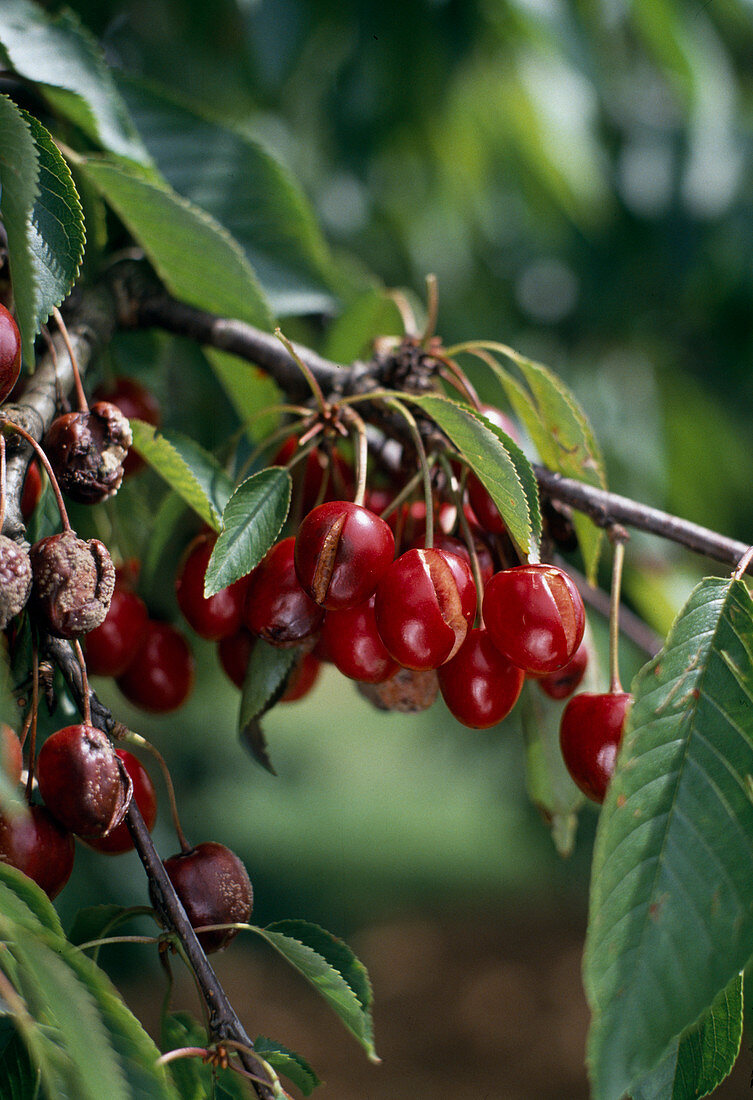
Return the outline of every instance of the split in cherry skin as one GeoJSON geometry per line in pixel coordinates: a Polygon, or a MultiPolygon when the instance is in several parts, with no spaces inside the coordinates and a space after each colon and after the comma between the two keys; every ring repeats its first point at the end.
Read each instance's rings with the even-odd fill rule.
{"type": "Polygon", "coordinates": [[[126,783],[118,760],[107,737],[98,729],[83,722],[63,728],[47,738],[38,756],[36,770],[40,793],[48,810],[70,831],[85,838],[105,836],[124,819],[133,789],[126,783]]]}
{"type": "MultiPolygon", "coordinates": [[[[157,815],[157,802],[155,789],[150,776],[143,764],[132,753],[124,749],[115,749],[116,754],[122,762],[133,783],[133,798],[150,833],[154,829],[157,815]]],[[[112,855],[121,854],[133,849],[134,844],[126,822],[122,821],[105,837],[87,840],[87,844],[97,851],[112,855]]]]}
{"type": "Polygon", "coordinates": [[[602,803],[612,776],[627,714],[632,702],[632,694],[623,692],[595,693],[584,692],[572,697],[563,711],[560,728],[560,746],[565,764],[574,781],[587,797],[598,803],[602,803]]]}

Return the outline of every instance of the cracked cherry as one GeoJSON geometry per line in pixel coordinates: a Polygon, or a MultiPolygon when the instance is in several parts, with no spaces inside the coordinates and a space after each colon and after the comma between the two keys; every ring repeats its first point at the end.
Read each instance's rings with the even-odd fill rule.
{"type": "Polygon", "coordinates": [[[387,650],[401,666],[416,670],[435,669],[453,657],[464,640],[476,614],[476,592],[470,568],[464,560],[451,552],[433,549],[412,549],[401,555],[389,568],[377,588],[375,602],[376,626],[387,650]]]}
{"type": "Polygon", "coordinates": [[[182,633],[170,623],[153,620],[148,620],[142,631],[136,654],[126,670],[117,680],[118,687],[128,700],[142,709],[155,713],[168,713],[180,707],[188,697],[193,687],[194,675],[194,659],[189,645],[182,633]]]}
{"type": "Polygon", "coordinates": [[[117,757],[106,735],[95,727],[82,723],[63,728],[50,736],[44,743],[37,759],[36,772],[40,793],[49,811],[70,831],[83,837],[103,837],[122,821],[131,798],[131,784],[125,782],[117,757]]]}
{"type": "Polygon", "coordinates": [[[398,663],[390,656],[378,632],[374,608],[375,596],[357,607],[339,611],[328,611],[325,617],[322,633],[322,639],[330,660],[345,676],[358,681],[369,683],[382,683],[398,670],[398,663]]]}
{"type": "Polygon", "coordinates": [[[319,632],[324,614],[323,609],[316,604],[302,588],[295,571],[294,558],[295,538],[291,536],[282,540],[273,546],[251,576],[248,587],[244,611],[245,624],[251,632],[273,645],[284,648],[297,645],[319,632]]]}
{"type": "Polygon", "coordinates": [[[565,707],[560,724],[560,746],[565,764],[574,781],[587,797],[598,803],[603,802],[614,768],[627,714],[632,701],[632,694],[623,692],[595,693],[584,692],[574,696],[565,707]]]}
{"type": "Polygon", "coordinates": [[[0,814],[0,859],[28,876],[52,899],[58,895],[69,879],[74,863],[75,848],[72,834],[57,821],[45,806],[33,805],[28,807],[28,812],[15,815],[0,814]]]}
{"type": "Polygon", "coordinates": [[[582,639],[585,626],[585,611],[581,597],[573,581],[563,570],[551,565],[535,564],[514,567],[495,574],[486,586],[483,602],[483,618],[492,641],[509,660],[533,675],[548,673],[561,668],[571,660],[582,639]]]}
{"type": "Polygon", "coordinates": [[[559,670],[537,678],[538,685],[544,693],[554,700],[562,700],[571,695],[581,683],[588,664],[588,649],[584,639],[569,662],[559,670]]]}
{"type": "Polygon", "coordinates": [[[61,488],[73,501],[84,504],[100,503],[114,495],[120,486],[123,476],[123,464],[132,443],[132,435],[129,423],[117,406],[105,401],[100,401],[91,405],[88,411],[73,412],[61,415],[52,422],[45,436],[44,447],[61,488]]]}
{"type": "Polygon", "coordinates": [[[243,578],[209,597],[204,597],[204,583],[207,566],[216,542],[216,535],[205,532],[197,536],[187,547],[177,573],[176,584],[176,593],[178,604],[188,623],[199,636],[211,641],[216,641],[236,633],[241,624],[243,606],[248,585],[248,577],[243,578]]]}
{"type": "MultiPolygon", "coordinates": [[[[191,926],[195,929],[211,925],[248,922],[253,908],[253,891],[246,868],[238,856],[225,846],[216,842],[204,842],[189,850],[172,856],[164,861],[164,867],[185,910],[191,926]]],[[[207,954],[225,948],[237,934],[237,930],[229,929],[198,933],[198,940],[207,954]]]]}
{"type": "MultiPolygon", "coordinates": [[[[127,419],[139,419],[156,427],[161,423],[161,411],[159,402],[153,393],[135,379],[125,376],[118,376],[113,379],[111,383],[98,388],[94,395],[95,400],[103,400],[116,406],[127,419]]],[[[143,468],[146,462],[131,448],[122,464],[124,476],[129,476],[143,468]]]]}
{"type": "MultiPolygon", "coordinates": [[[[116,754],[122,762],[133,784],[133,798],[143,818],[149,833],[153,830],[157,814],[157,801],[154,785],[145,767],[133,754],[124,749],[115,749],[116,754]]],[[[121,854],[133,849],[134,844],[126,822],[122,821],[105,837],[87,840],[87,844],[95,850],[108,854],[121,854]]]]}
{"type": "Polygon", "coordinates": [[[486,729],[499,723],[510,713],[520,694],[525,677],[525,673],[499,652],[483,627],[471,630],[455,656],[438,670],[439,686],[446,705],[456,719],[469,728],[486,729]]]}
{"type": "Polygon", "coordinates": [[[18,327],[12,315],[4,305],[0,304],[0,403],[6,400],[15,385],[20,373],[22,355],[21,340],[18,327]]]}
{"type": "Polygon", "coordinates": [[[357,606],[369,599],[394,557],[395,545],[393,533],[386,522],[363,506],[347,501],[331,501],[314,508],[302,521],[295,540],[295,569],[300,583],[311,599],[327,610],[341,610],[357,606]]]}
{"type": "MultiPolygon", "coordinates": [[[[471,569],[471,557],[468,547],[464,541],[459,538],[447,534],[440,530],[435,530],[433,540],[434,548],[449,551],[464,559],[471,569]]],[[[478,561],[482,584],[485,586],[494,573],[494,562],[491,551],[485,542],[473,533],[473,541],[478,561]]],[[[423,548],[425,544],[425,535],[422,535],[413,542],[413,548],[423,548]]]]}
{"type": "Polygon", "coordinates": [[[135,656],[140,644],[141,634],[148,621],[148,613],[145,603],[131,589],[118,587],[117,583],[104,622],[85,636],[85,646],[87,670],[90,674],[114,677],[122,676],[135,656]]]}

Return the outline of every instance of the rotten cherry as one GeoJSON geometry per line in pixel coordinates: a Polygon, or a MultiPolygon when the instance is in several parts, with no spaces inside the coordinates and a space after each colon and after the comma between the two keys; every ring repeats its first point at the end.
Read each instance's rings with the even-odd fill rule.
{"type": "MultiPolygon", "coordinates": [[[[238,856],[225,846],[216,842],[204,842],[188,850],[172,856],[164,861],[165,869],[185,910],[191,926],[196,929],[204,926],[248,922],[253,908],[253,891],[246,868],[238,856]]],[[[207,954],[225,948],[238,933],[235,929],[198,932],[198,939],[207,954]]]]}

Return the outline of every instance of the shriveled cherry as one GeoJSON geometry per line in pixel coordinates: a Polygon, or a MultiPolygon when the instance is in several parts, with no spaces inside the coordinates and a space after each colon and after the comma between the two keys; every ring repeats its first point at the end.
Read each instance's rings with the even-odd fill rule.
{"type": "Polygon", "coordinates": [[[385,681],[375,684],[359,682],[357,686],[359,693],[377,709],[383,711],[405,713],[418,713],[429,709],[434,703],[439,693],[439,686],[437,674],[434,670],[421,671],[404,668],[399,669],[385,681]]]}
{"type": "Polygon", "coordinates": [[[48,631],[56,636],[70,639],[87,633],[103,623],[108,611],[115,585],[115,570],[108,551],[103,543],[95,539],[85,541],[78,538],[73,531],[69,530],[42,539],[31,547],[30,554],[33,578],[31,606],[48,631]]]}
{"type": "Polygon", "coordinates": [[[108,402],[101,401],[92,404],[89,410],[64,414],[53,421],[45,436],[44,447],[61,488],[74,501],[85,504],[98,503],[114,495],[122,482],[124,461],[132,442],[130,426],[118,407],[108,402]]]}
{"type": "Polygon", "coordinates": [[[0,534],[0,630],[4,629],[15,615],[20,613],[26,604],[32,589],[32,565],[28,552],[18,543],[6,536],[0,534]]]}
{"type": "Polygon", "coordinates": [[[20,373],[22,354],[21,340],[18,327],[13,317],[7,308],[0,303],[0,403],[6,400],[15,385],[20,373]]]}
{"type": "MultiPolygon", "coordinates": [[[[165,869],[185,910],[192,927],[196,929],[204,926],[248,922],[253,908],[253,891],[246,868],[238,856],[225,846],[216,842],[204,842],[189,850],[172,856],[164,861],[165,869]]],[[[229,929],[198,933],[198,938],[205,952],[211,953],[225,948],[237,934],[237,930],[229,929]]]]}
{"type": "Polygon", "coordinates": [[[441,693],[449,710],[463,724],[471,728],[485,729],[497,724],[510,713],[520,694],[525,677],[524,672],[501,654],[493,644],[484,628],[476,628],[471,630],[455,656],[437,671],[441,693]]]}
{"type": "Polygon", "coordinates": [[[391,529],[386,522],[363,506],[347,501],[332,501],[314,508],[303,520],[295,540],[295,570],[302,587],[315,602],[328,610],[341,610],[359,605],[369,599],[394,557],[395,543],[391,529]]]}
{"type": "Polygon", "coordinates": [[[426,670],[436,668],[453,657],[464,641],[476,613],[476,592],[470,568],[464,560],[451,552],[435,549],[412,549],[400,556],[388,569],[377,588],[375,602],[375,611],[377,627],[386,649],[399,664],[415,670],[426,670]]]}
{"type": "Polygon", "coordinates": [[[328,611],[325,617],[322,633],[323,643],[331,661],[345,676],[362,682],[379,683],[389,678],[399,667],[397,662],[390,656],[378,632],[374,608],[375,596],[356,607],[340,611],[328,611]]]}
{"type": "Polygon", "coordinates": [[[90,674],[117,677],[124,673],[135,656],[140,644],[141,634],[147,623],[148,615],[146,605],[133,591],[116,586],[108,612],[102,624],[86,635],[85,644],[87,669],[90,674]]]}
{"type": "MultiPolygon", "coordinates": [[[[97,389],[94,395],[95,400],[99,401],[103,400],[115,405],[128,420],[139,419],[157,427],[161,422],[161,411],[159,402],[153,393],[135,379],[125,376],[117,376],[112,382],[97,389]]],[[[129,476],[143,468],[145,464],[141,456],[131,449],[123,462],[123,476],[129,476]]]]}
{"type": "Polygon", "coordinates": [[[104,837],[121,822],[127,810],[131,795],[131,785],[125,781],[118,759],[106,735],[95,727],[82,723],[66,727],[49,736],[39,753],[36,770],[40,793],[49,811],[70,831],[84,837],[104,837]]]}
{"type": "MultiPolygon", "coordinates": [[[[140,761],[131,753],[124,749],[115,749],[116,753],[122,762],[133,783],[133,798],[145,822],[147,829],[151,832],[156,821],[157,811],[157,802],[155,789],[149,774],[140,761]]],[[[90,847],[107,854],[120,854],[131,850],[134,846],[126,821],[122,821],[107,836],[86,841],[90,847]]]]}
{"type": "Polygon", "coordinates": [[[139,645],[135,655],[125,672],[116,681],[125,698],[141,709],[155,713],[167,713],[179,708],[189,696],[194,683],[194,659],[189,645],[182,633],[170,623],[149,619],[141,632],[139,645]]]}
{"type": "Polygon", "coordinates": [[[569,662],[559,670],[537,678],[540,689],[551,698],[557,700],[565,699],[574,692],[583,679],[588,663],[588,649],[584,639],[569,662]]]}
{"type": "Polygon", "coordinates": [[[19,737],[11,727],[4,723],[0,723],[0,758],[2,770],[8,782],[13,786],[17,785],[20,781],[23,769],[23,751],[19,737]]]}
{"type": "Polygon", "coordinates": [[[176,580],[176,593],[178,604],[186,620],[198,635],[213,642],[236,633],[241,624],[242,613],[248,582],[247,576],[209,597],[204,597],[204,584],[207,566],[216,542],[216,535],[205,532],[199,535],[188,545],[178,569],[176,580]]]}
{"type": "Polygon", "coordinates": [[[321,663],[311,652],[303,655],[291,673],[287,686],[279,701],[283,703],[297,702],[306,696],[312,689],[318,678],[321,667],[321,663]]]}
{"type": "Polygon", "coordinates": [[[603,802],[614,768],[627,714],[632,701],[632,694],[623,692],[595,693],[584,692],[574,696],[567,704],[562,715],[560,729],[560,744],[564,762],[575,783],[589,798],[598,803],[603,802]]]}
{"type": "Polygon", "coordinates": [[[495,574],[486,586],[483,602],[483,616],[486,627],[495,646],[515,664],[534,675],[552,672],[563,667],[571,660],[582,639],[585,626],[585,612],[582,599],[573,581],[563,570],[551,565],[534,564],[514,567],[495,574]]]}
{"type": "Polygon", "coordinates": [[[304,591],[297,577],[294,564],[295,539],[291,536],[274,545],[252,575],[249,582],[244,610],[245,624],[252,632],[272,645],[282,647],[295,646],[316,634],[322,623],[324,612],[304,591]]]}
{"type": "Polygon", "coordinates": [[[16,815],[0,814],[0,859],[28,876],[52,899],[58,895],[69,879],[73,868],[75,851],[73,835],[57,821],[45,806],[31,805],[26,813],[16,815]]]}

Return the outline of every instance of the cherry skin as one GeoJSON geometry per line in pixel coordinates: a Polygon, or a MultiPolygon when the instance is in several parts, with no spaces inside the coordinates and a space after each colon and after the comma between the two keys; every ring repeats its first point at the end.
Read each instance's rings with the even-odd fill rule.
{"type": "Polygon", "coordinates": [[[601,694],[584,692],[574,696],[565,707],[560,724],[560,744],[564,762],[575,783],[589,798],[598,803],[603,802],[612,775],[627,713],[632,702],[632,695],[624,692],[613,692],[601,694]]]}
{"type": "Polygon", "coordinates": [[[4,305],[0,304],[0,403],[6,400],[15,385],[20,373],[22,353],[20,333],[17,325],[12,315],[4,305]]]}
{"type": "Polygon", "coordinates": [[[22,517],[25,523],[30,519],[40,498],[42,490],[42,476],[38,462],[34,460],[29,465],[24,482],[20,505],[22,517]]]}
{"type": "Polygon", "coordinates": [[[588,664],[588,650],[584,639],[570,660],[563,668],[556,671],[537,678],[538,685],[544,693],[554,700],[562,700],[571,695],[581,683],[588,664]]]}
{"type": "Polygon", "coordinates": [[[231,635],[220,639],[218,646],[218,656],[223,670],[234,685],[239,689],[243,688],[246,672],[255,640],[253,635],[244,627],[240,627],[238,631],[231,635]]]}
{"type": "Polygon", "coordinates": [[[216,641],[236,633],[241,624],[242,612],[248,581],[246,577],[208,597],[204,597],[204,583],[207,566],[216,542],[216,535],[209,533],[201,533],[190,543],[179,566],[176,581],[176,594],[180,609],[189,624],[199,636],[211,641],[216,641]]]}
{"type": "Polygon", "coordinates": [[[375,614],[378,631],[387,651],[402,666],[416,670],[427,670],[436,668],[453,657],[464,641],[476,613],[476,592],[470,568],[464,560],[451,552],[434,549],[412,549],[403,554],[391,565],[377,588],[375,600],[375,614]]]}
{"type": "Polygon", "coordinates": [[[290,703],[299,701],[311,691],[318,678],[322,663],[311,653],[304,655],[292,671],[286,688],[280,699],[280,703],[290,703]]]}
{"type": "Polygon", "coordinates": [[[141,635],[148,621],[148,612],[145,604],[133,591],[118,586],[116,581],[116,587],[111,600],[110,607],[103,623],[85,636],[85,645],[87,669],[90,674],[114,677],[122,676],[135,656],[140,644],[141,635]]]}
{"type": "MultiPolygon", "coordinates": [[[[434,548],[449,551],[464,559],[471,569],[471,555],[465,542],[460,539],[440,531],[435,530],[433,540],[434,548]]],[[[482,583],[484,587],[494,573],[494,561],[490,549],[482,539],[474,535],[474,546],[479,564],[482,583]]],[[[424,548],[426,536],[422,535],[413,542],[413,548],[424,548]]]]}
{"type": "Polygon", "coordinates": [[[23,769],[23,751],[19,737],[13,729],[4,723],[0,723],[0,758],[2,765],[2,770],[8,782],[13,786],[17,786],[20,782],[23,769]]]}
{"type": "MultiPolygon", "coordinates": [[[[161,411],[159,401],[148,389],[135,379],[124,376],[118,376],[112,380],[111,384],[99,387],[94,395],[94,400],[104,400],[116,406],[127,419],[139,419],[156,427],[161,423],[161,411]]],[[[124,476],[129,476],[137,472],[145,466],[144,460],[134,450],[129,450],[123,465],[124,476]]]]}
{"type": "Polygon", "coordinates": [[[322,631],[322,640],[330,659],[344,676],[359,681],[369,683],[381,683],[395,673],[399,666],[387,651],[378,632],[374,608],[375,597],[373,595],[368,601],[354,608],[338,611],[330,611],[326,614],[322,631]]]}
{"type": "Polygon", "coordinates": [[[70,831],[84,837],[103,837],[122,821],[130,801],[130,792],[123,778],[118,760],[107,737],[95,727],[82,723],[66,727],[49,736],[39,753],[36,770],[40,793],[49,811],[70,831]]]}
{"type": "Polygon", "coordinates": [[[167,713],[178,709],[188,697],[192,689],[194,680],[194,659],[187,641],[181,632],[171,624],[150,619],[143,628],[136,654],[126,670],[116,681],[123,694],[130,702],[144,710],[156,713],[167,713]]]}
{"type": "Polygon", "coordinates": [[[28,808],[28,813],[15,816],[0,815],[0,860],[29,876],[52,900],[58,895],[69,879],[74,863],[75,848],[72,834],[62,826],[44,806],[33,805],[28,808]]]}
{"type": "MultiPolygon", "coordinates": [[[[157,803],[155,789],[149,774],[139,760],[131,753],[124,749],[116,749],[116,754],[121,760],[133,783],[133,797],[149,832],[154,828],[157,814],[157,803]]],[[[134,844],[126,822],[122,821],[105,837],[87,840],[88,845],[95,850],[108,854],[121,854],[133,849],[134,844]]]]}
{"type": "Polygon", "coordinates": [[[536,564],[513,567],[495,574],[486,586],[483,602],[483,618],[492,641],[509,660],[533,675],[555,672],[571,660],[582,639],[585,626],[585,611],[579,592],[569,576],[556,566],[536,564]]]}
{"type": "Polygon", "coordinates": [[[456,719],[469,728],[485,729],[497,724],[509,714],[519,697],[526,675],[498,651],[483,628],[476,628],[471,630],[454,658],[437,670],[440,690],[447,707],[456,719]]]}
{"type": "MultiPolygon", "coordinates": [[[[243,862],[230,849],[216,842],[204,842],[186,852],[176,854],[164,861],[165,869],[182,903],[192,927],[197,928],[210,925],[248,922],[253,908],[253,889],[243,862]]],[[[207,954],[225,948],[237,934],[236,929],[198,933],[198,939],[207,954]]]]}
{"type": "Polygon", "coordinates": [[[363,506],[347,501],[325,502],[315,508],[304,518],[295,540],[295,569],[301,586],[316,603],[328,610],[341,610],[357,606],[369,599],[394,557],[395,546],[393,534],[388,524],[363,506]]]}
{"type": "Polygon", "coordinates": [[[244,610],[245,624],[251,632],[273,645],[284,648],[297,645],[316,634],[322,623],[324,612],[305,592],[298,581],[294,564],[294,551],[295,539],[291,536],[274,545],[250,577],[244,610]]]}

